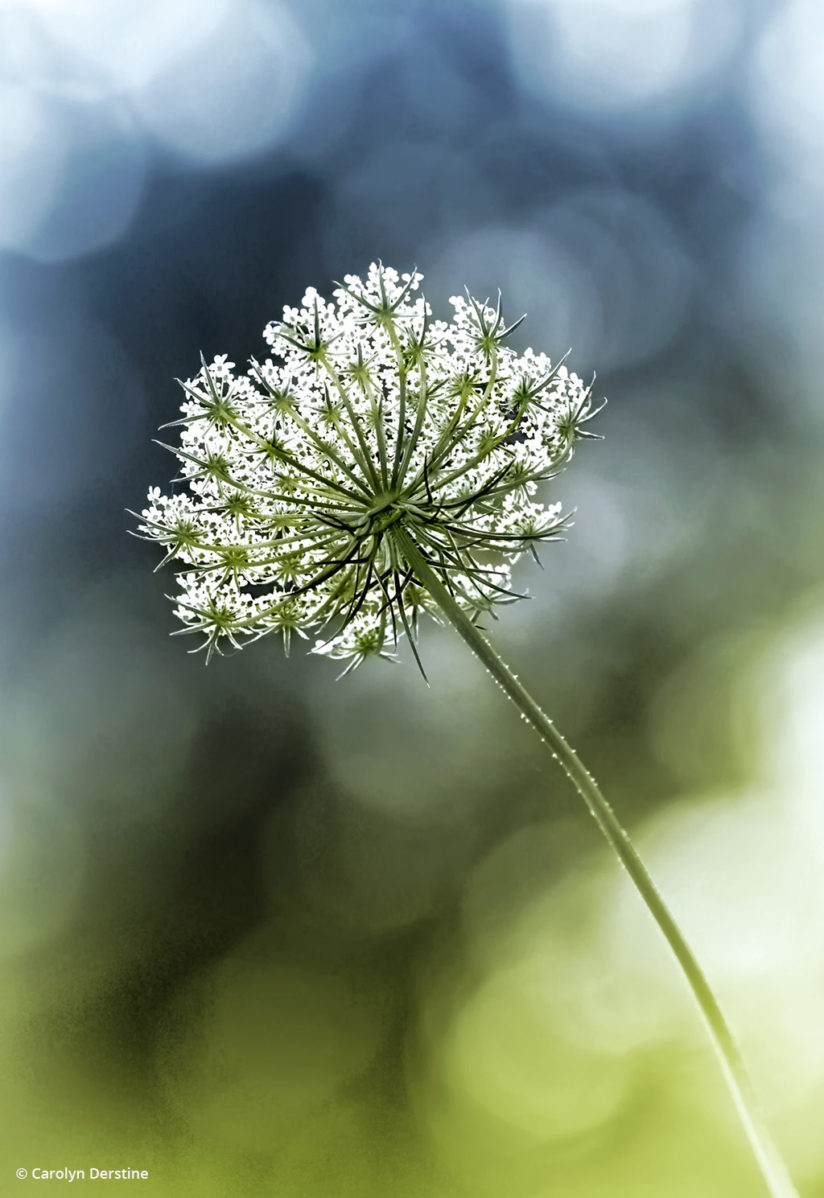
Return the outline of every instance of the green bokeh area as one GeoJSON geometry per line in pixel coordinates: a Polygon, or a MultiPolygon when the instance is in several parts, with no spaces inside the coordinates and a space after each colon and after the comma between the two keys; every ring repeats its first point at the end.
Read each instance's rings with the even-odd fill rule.
{"type": "MultiPolygon", "coordinates": [[[[22,703],[6,722],[13,859],[3,875],[3,1109],[8,1168],[148,1168],[150,1180],[127,1183],[157,1195],[646,1195],[750,1195],[760,1186],[695,1010],[663,942],[577,801],[487,678],[446,630],[427,629],[428,690],[412,667],[374,666],[334,685],[323,660],[283,662],[272,646],[209,668],[170,655],[153,697],[130,664],[137,636],[151,655],[149,632],[104,645],[100,616],[87,647],[76,624],[60,631],[72,665],[50,645],[30,677],[41,706],[22,703]],[[162,727],[175,747],[154,752],[162,727]]],[[[642,851],[703,959],[741,1040],[770,1123],[811,1195],[822,1167],[818,1119],[824,1049],[816,1028],[824,992],[819,727],[810,701],[824,656],[824,624],[812,602],[784,621],[733,629],[652,671],[641,640],[623,640],[622,680],[594,675],[576,739],[629,815],[642,851]],[[603,697],[632,686],[644,693],[632,733],[603,697]]],[[[572,622],[538,609],[501,623],[498,644],[533,677],[552,708],[576,713],[574,671],[558,669],[553,644],[587,642],[586,615],[572,622]]],[[[79,1193],[116,1182],[43,1182],[79,1193]]]]}
{"type": "MultiPolygon", "coordinates": [[[[372,661],[339,683],[329,660],[267,640],[208,665],[179,638],[154,549],[126,534],[150,484],[168,485],[175,463],[150,440],[181,402],[172,378],[196,372],[199,353],[263,354],[259,331],[285,305],[378,257],[402,270],[417,263],[437,315],[465,282],[480,297],[502,288],[508,317],[529,313],[512,342],[570,359],[610,399],[595,432],[547,494],[575,515],[569,537],[515,574],[530,599],[501,609],[488,634],[602,783],[703,964],[739,1042],[768,1123],[804,1198],[824,1198],[824,582],[822,574],[821,83],[808,58],[824,32],[817,6],[798,0],[772,6],[572,0],[428,0],[407,4],[245,1],[234,27],[268,66],[242,76],[263,106],[286,63],[258,22],[283,12],[282,36],[302,30],[288,122],[243,126],[250,91],[219,100],[226,119],[199,158],[185,140],[226,82],[191,31],[191,73],[149,104],[134,57],[122,57],[135,77],[104,94],[92,50],[47,21],[45,0],[0,6],[0,99],[0,141],[0,172],[9,192],[0,227],[0,1195],[121,1193],[190,1198],[759,1198],[764,1192],[698,1014],[670,953],[578,798],[540,744],[453,632],[433,623],[421,630],[427,686],[405,646],[398,664],[372,661]],[[15,1170],[148,1169],[148,1181],[16,1179],[15,1170]],[[127,183],[124,154],[143,180],[122,227],[104,224],[127,183]],[[181,119],[160,137],[165,108],[181,119]]],[[[147,15],[142,53],[164,24],[147,15]]]]}

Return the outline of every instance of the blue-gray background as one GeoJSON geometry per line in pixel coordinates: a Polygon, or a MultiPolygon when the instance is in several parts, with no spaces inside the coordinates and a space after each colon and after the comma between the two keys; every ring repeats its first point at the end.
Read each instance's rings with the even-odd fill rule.
{"type": "Polygon", "coordinates": [[[177,638],[152,549],[126,534],[150,484],[167,485],[174,463],[150,438],[180,403],[173,378],[195,372],[199,351],[245,361],[282,305],[378,258],[403,270],[417,263],[436,313],[465,284],[482,297],[501,287],[509,315],[529,314],[517,341],[571,359],[610,399],[598,422],[605,441],[586,445],[554,490],[578,514],[570,539],[520,575],[533,600],[503,612],[496,643],[575,742],[634,831],[709,971],[745,1049],[768,1118],[809,1198],[824,1193],[824,940],[822,775],[824,626],[820,533],[824,90],[820,68],[824,16],[816,0],[294,0],[1,0],[0,8],[0,848],[3,1110],[8,1131],[1,1169],[148,1167],[152,1194],[473,1198],[750,1196],[759,1189],[723,1088],[675,969],[575,799],[476,665],[443,629],[424,630],[430,690],[409,665],[373,664],[337,685],[331,663],[266,642],[208,668],[177,638]]]}

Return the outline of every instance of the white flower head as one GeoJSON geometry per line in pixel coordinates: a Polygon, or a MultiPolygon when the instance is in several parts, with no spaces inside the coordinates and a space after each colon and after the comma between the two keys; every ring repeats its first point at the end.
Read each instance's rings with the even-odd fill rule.
{"type": "Polygon", "coordinates": [[[500,306],[456,295],[451,323],[434,319],[419,286],[422,276],[371,264],[365,279],[347,274],[328,302],[313,289],[264,331],[273,355],[240,376],[223,354],[184,384],[180,444],[175,448],[186,489],[167,496],[151,487],[139,530],[182,563],[175,609],[185,632],[200,632],[207,654],[279,631],[288,650],[291,634],[320,636],[313,649],[356,666],[368,656],[389,656],[405,632],[415,645],[419,616],[438,609],[404,546],[411,543],[457,603],[472,619],[513,598],[510,569],[521,553],[560,536],[566,524],[559,505],[541,505],[537,487],[564,467],[593,414],[590,386],[540,352],[515,353],[504,342],[519,322],[506,326],[500,306]]]}

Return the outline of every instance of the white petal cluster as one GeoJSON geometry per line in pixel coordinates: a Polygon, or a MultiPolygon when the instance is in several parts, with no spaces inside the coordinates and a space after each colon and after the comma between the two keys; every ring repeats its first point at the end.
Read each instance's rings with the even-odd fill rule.
{"type": "Polygon", "coordinates": [[[403,553],[403,530],[456,600],[473,618],[512,597],[510,568],[523,551],[558,537],[564,526],[559,504],[540,504],[537,486],[563,468],[592,414],[591,389],[559,363],[529,349],[519,355],[503,344],[515,326],[506,326],[500,307],[456,295],[451,323],[435,319],[419,288],[421,277],[373,264],[364,279],[347,275],[328,302],[313,289],[264,331],[273,356],[241,373],[222,355],[185,383],[177,447],[184,489],[167,496],[152,487],[139,530],[181,563],[175,609],[187,632],[200,632],[208,654],[274,632],[282,632],[287,649],[292,635],[320,637],[313,648],[354,667],[370,655],[390,655],[404,631],[414,640],[420,613],[436,613],[435,603],[403,553]]]}

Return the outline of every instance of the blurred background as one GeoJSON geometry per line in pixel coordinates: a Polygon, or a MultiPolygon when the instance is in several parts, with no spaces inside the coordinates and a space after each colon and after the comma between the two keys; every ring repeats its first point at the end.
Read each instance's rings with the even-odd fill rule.
{"type": "Polygon", "coordinates": [[[287,304],[378,257],[402,270],[418,264],[437,314],[465,283],[481,298],[501,287],[510,318],[528,312],[516,344],[563,354],[611,401],[554,493],[578,513],[570,538],[519,575],[533,599],[503,611],[495,642],[581,752],[632,831],[710,976],[745,1052],[765,1113],[806,1198],[824,1195],[824,579],[821,568],[824,185],[824,8],[808,0],[0,0],[0,1027],[4,1189],[17,1168],[148,1168],[140,1193],[203,1198],[750,1198],[763,1192],[696,1012],[666,948],[568,785],[457,639],[433,625],[422,638],[430,689],[411,665],[371,664],[337,685],[331,663],[266,641],[208,667],[179,640],[154,549],[127,535],[150,484],[167,485],[174,462],[150,440],[181,402],[174,378],[194,374],[200,350],[239,362],[264,351],[260,330],[287,304]]]}

